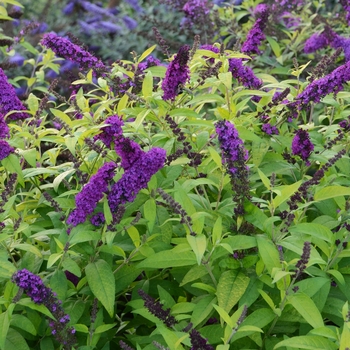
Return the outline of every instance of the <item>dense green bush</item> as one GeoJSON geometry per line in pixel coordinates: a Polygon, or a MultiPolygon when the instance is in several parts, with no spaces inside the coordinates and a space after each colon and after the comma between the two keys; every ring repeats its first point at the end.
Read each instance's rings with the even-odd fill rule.
{"type": "MultiPolygon", "coordinates": [[[[321,1],[305,4],[301,1],[244,1],[241,5],[204,1],[168,1],[158,14],[157,21],[180,20],[182,36],[169,45],[157,33],[159,44],[150,46],[140,37],[143,47],[131,57],[116,57],[106,39],[101,42],[101,59],[90,53],[78,40],[88,40],[77,31],[68,37],[54,33],[33,33],[35,25],[19,26],[16,34],[9,23],[16,16],[10,7],[18,2],[7,0],[0,6],[4,29],[0,36],[2,61],[0,68],[0,312],[0,349],[104,349],[215,349],[348,349],[350,345],[349,285],[350,191],[349,131],[350,77],[347,36],[350,5],[345,1],[330,6],[321,1]],[[179,11],[174,14],[164,13],[167,5],[179,11]],[[211,32],[203,32],[204,24],[212,23],[211,32]],[[62,63],[71,65],[63,72],[62,63]]],[[[29,19],[33,10],[28,6],[23,11],[29,19]]],[[[53,15],[52,29],[59,17],[53,15]]]]}

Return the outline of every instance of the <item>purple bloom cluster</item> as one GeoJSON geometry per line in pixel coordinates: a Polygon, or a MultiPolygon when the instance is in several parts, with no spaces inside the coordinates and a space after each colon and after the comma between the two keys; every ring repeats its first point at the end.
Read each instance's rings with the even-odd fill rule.
{"type": "Polygon", "coordinates": [[[0,161],[7,157],[8,156],[12,153],[14,152],[14,148],[9,145],[7,141],[3,140],[0,140],[0,161]]]}
{"type": "MultiPolygon", "coordinates": [[[[22,111],[27,110],[22,103],[18,98],[15,91],[14,87],[9,83],[7,77],[2,69],[0,67],[0,113],[5,114],[14,111],[22,111]]],[[[18,112],[11,114],[8,118],[12,120],[23,119],[28,118],[29,114],[22,112],[18,112]]]]}
{"type": "Polygon", "coordinates": [[[214,350],[214,347],[209,344],[208,343],[207,339],[203,338],[200,334],[196,329],[192,329],[189,334],[192,347],[191,345],[191,350],[214,350]]]}
{"type": "Polygon", "coordinates": [[[144,152],[141,149],[139,145],[135,142],[128,138],[122,137],[120,137],[120,138],[116,140],[115,149],[117,153],[121,158],[122,160],[121,165],[125,171],[126,170],[127,170],[133,166],[138,159],[142,156],[144,152]]]}
{"type": "Polygon", "coordinates": [[[67,220],[67,223],[74,226],[78,225],[79,223],[83,223],[88,215],[92,214],[99,200],[103,199],[103,193],[107,191],[109,182],[113,178],[116,165],[113,161],[108,163],[105,163],[83,188],[81,192],[77,194],[75,199],[77,208],[72,211],[67,220]]]}
{"type": "Polygon", "coordinates": [[[346,12],[346,20],[349,26],[350,24],[350,1],[348,0],[342,0],[340,1],[343,7],[346,12]]]}
{"type": "Polygon", "coordinates": [[[105,120],[105,126],[103,126],[102,131],[101,133],[95,136],[94,137],[94,141],[100,140],[109,148],[111,147],[111,143],[115,141],[115,139],[121,136],[122,134],[122,127],[124,124],[121,118],[117,115],[112,115],[105,120]]]}
{"type": "Polygon", "coordinates": [[[189,57],[189,53],[190,47],[187,45],[185,45],[180,48],[178,52],[175,56],[173,61],[169,65],[167,69],[165,77],[162,83],[162,88],[164,92],[163,99],[168,100],[174,101],[179,92],[178,93],[178,88],[185,84],[190,78],[190,73],[188,65],[189,57]]]}
{"type": "Polygon", "coordinates": [[[147,187],[147,184],[152,176],[161,168],[163,167],[166,157],[166,151],[161,148],[154,148],[149,151],[141,155],[124,173],[119,181],[113,185],[108,195],[108,202],[112,212],[116,212],[119,205],[133,201],[140,190],[147,187]]]}
{"type": "Polygon", "coordinates": [[[310,36],[310,38],[305,42],[304,47],[304,52],[307,53],[311,53],[323,48],[324,48],[331,44],[332,40],[325,32],[319,33],[321,34],[315,33],[310,36]]]}
{"type": "Polygon", "coordinates": [[[349,62],[337,68],[333,71],[327,75],[317,80],[315,80],[307,86],[303,92],[301,92],[289,106],[293,108],[296,107],[300,109],[305,106],[311,101],[315,102],[319,102],[322,98],[331,93],[336,94],[343,89],[343,84],[350,80],[350,62],[349,62]]]}
{"type": "Polygon", "coordinates": [[[311,153],[314,149],[314,146],[311,141],[308,132],[304,130],[300,129],[299,129],[293,139],[292,144],[292,151],[293,155],[299,155],[306,162],[311,153]]]}
{"type": "Polygon", "coordinates": [[[342,48],[344,52],[345,57],[345,61],[349,61],[350,59],[350,38],[347,38],[337,35],[334,39],[331,44],[332,47],[336,49],[338,48],[342,48]]]}
{"type": "Polygon", "coordinates": [[[269,135],[274,135],[272,134],[278,135],[279,133],[279,132],[276,126],[272,125],[268,123],[264,124],[263,123],[261,130],[262,128],[262,131],[269,135]]]}
{"type": "Polygon", "coordinates": [[[185,14],[185,20],[184,24],[192,24],[199,23],[204,17],[208,16],[210,11],[209,2],[206,0],[190,0],[185,3],[185,4],[182,9],[185,14]]]}
{"type": "Polygon", "coordinates": [[[77,63],[81,68],[85,69],[89,69],[106,70],[106,68],[102,62],[94,56],[82,48],[78,45],[74,44],[69,40],[65,38],[59,36],[54,33],[45,34],[41,42],[42,45],[54,51],[57,55],[61,57],[77,63]]]}
{"type": "MultiPolygon", "coordinates": [[[[248,159],[248,152],[243,145],[243,141],[239,137],[238,132],[234,126],[228,121],[219,121],[216,125],[216,132],[218,135],[218,139],[220,143],[220,147],[222,151],[223,159],[223,164],[233,165],[237,162],[241,162],[248,159]]],[[[237,168],[233,167],[228,170],[233,174],[237,172],[237,168]]]]}
{"type": "Polygon", "coordinates": [[[252,69],[249,67],[243,65],[243,60],[241,59],[240,59],[233,58],[229,59],[229,71],[232,72],[233,77],[235,78],[242,84],[246,87],[252,89],[258,89],[262,86],[262,81],[256,77],[252,69]]]}
{"type": "MultiPolygon", "coordinates": [[[[46,287],[40,277],[25,269],[23,269],[14,273],[12,277],[12,282],[16,284],[20,288],[37,304],[42,304],[46,306],[55,318],[56,321],[50,320],[49,325],[52,329],[52,333],[59,342],[65,346],[64,349],[71,349],[76,342],[75,333],[75,329],[67,326],[70,319],[69,315],[65,314],[60,302],[57,298],[55,294],[50,288],[46,287]]],[[[14,299],[15,302],[21,294],[20,292],[14,299]]]]}
{"type": "Polygon", "coordinates": [[[253,26],[249,32],[245,41],[242,46],[241,51],[246,54],[260,54],[259,47],[262,41],[265,40],[265,35],[263,32],[266,26],[269,15],[269,7],[265,4],[259,4],[255,10],[255,14],[257,18],[253,26]]]}

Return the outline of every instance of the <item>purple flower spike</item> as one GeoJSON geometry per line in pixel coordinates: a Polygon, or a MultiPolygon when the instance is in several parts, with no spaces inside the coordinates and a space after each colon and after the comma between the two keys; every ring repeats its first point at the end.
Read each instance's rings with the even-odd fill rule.
{"type": "Polygon", "coordinates": [[[246,87],[252,89],[258,89],[262,86],[262,81],[256,77],[251,68],[243,65],[243,63],[242,59],[231,58],[230,60],[229,58],[229,71],[232,72],[232,76],[235,78],[242,84],[246,87]]]}
{"type": "Polygon", "coordinates": [[[154,148],[146,153],[143,153],[139,159],[130,167],[126,170],[119,181],[113,185],[109,194],[108,195],[108,201],[111,211],[115,212],[120,204],[133,201],[140,190],[147,187],[147,184],[151,178],[158,170],[162,168],[166,159],[166,151],[161,148],[154,148]]]}
{"type": "Polygon", "coordinates": [[[92,214],[99,200],[103,199],[103,193],[107,191],[109,182],[113,178],[116,165],[114,162],[109,162],[104,164],[98,171],[95,175],[91,177],[89,183],[84,186],[81,192],[77,194],[75,199],[77,208],[72,211],[67,220],[67,223],[71,225],[76,226],[81,223],[83,223],[88,215],[92,214]]]}
{"type": "MultiPolygon", "coordinates": [[[[17,96],[14,88],[8,81],[7,77],[2,69],[0,67],[0,113],[5,114],[12,111],[22,111],[26,109],[22,103],[17,96]]],[[[29,118],[29,114],[21,112],[10,114],[9,119],[13,120],[29,118]]]]}
{"type": "Polygon", "coordinates": [[[74,44],[67,39],[59,36],[54,33],[45,34],[41,42],[42,45],[50,49],[56,53],[56,55],[74,62],[78,63],[81,68],[86,69],[91,69],[106,70],[106,68],[102,62],[94,56],[82,48],[78,45],[74,44]]]}
{"type": "Polygon", "coordinates": [[[308,132],[304,130],[300,129],[299,129],[293,139],[292,144],[292,151],[293,155],[299,155],[306,162],[311,153],[314,149],[314,146],[311,141],[308,132]]]}
{"type": "Polygon", "coordinates": [[[12,153],[14,152],[14,148],[9,145],[6,140],[0,140],[0,161],[7,157],[12,153]]]}
{"type": "Polygon", "coordinates": [[[123,122],[121,118],[117,115],[115,115],[108,117],[105,121],[106,126],[102,127],[102,132],[94,137],[94,141],[99,140],[100,140],[109,148],[111,147],[111,143],[118,137],[122,135],[122,127],[124,123],[123,122]]]}
{"type": "Polygon", "coordinates": [[[251,29],[248,34],[246,40],[242,45],[241,52],[247,54],[260,54],[259,47],[262,41],[265,40],[265,35],[263,32],[266,26],[269,15],[269,9],[267,5],[263,4],[260,4],[256,7],[255,14],[257,18],[256,21],[251,29]]]}
{"type": "Polygon", "coordinates": [[[133,166],[134,163],[141,157],[144,152],[141,149],[139,145],[135,142],[128,138],[121,137],[120,139],[116,141],[115,149],[117,153],[122,159],[121,166],[126,170],[133,166]]]}
{"type": "Polygon", "coordinates": [[[167,69],[165,77],[162,84],[162,88],[164,92],[163,99],[168,100],[174,101],[178,93],[179,86],[184,85],[190,78],[190,72],[188,66],[189,54],[190,46],[186,45],[180,48],[173,61],[169,65],[167,69]]]}
{"type": "Polygon", "coordinates": [[[9,129],[8,125],[6,123],[2,114],[0,112],[0,137],[1,139],[8,138],[10,136],[9,129]]]}

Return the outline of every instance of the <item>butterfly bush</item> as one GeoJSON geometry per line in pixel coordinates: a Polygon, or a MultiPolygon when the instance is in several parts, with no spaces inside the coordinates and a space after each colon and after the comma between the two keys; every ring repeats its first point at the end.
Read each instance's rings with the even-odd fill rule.
{"type": "Polygon", "coordinates": [[[350,24],[350,1],[348,0],[340,0],[340,2],[342,5],[344,9],[346,14],[345,13],[347,23],[348,23],[349,26],[350,24]]]}
{"type": "Polygon", "coordinates": [[[166,157],[166,151],[161,148],[153,148],[147,152],[144,152],[134,164],[125,171],[120,180],[113,185],[108,195],[108,202],[112,212],[116,212],[119,205],[133,201],[140,190],[146,188],[147,184],[151,178],[157,171],[163,167],[166,157]]]}
{"type": "Polygon", "coordinates": [[[29,114],[24,112],[26,109],[22,103],[17,96],[14,88],[8,81],[8,79],[1,67],[0,70],[0,114],[6,114],[13,111],[17,111],[7,117],[12,120],[24,119],[29,117],[29,114]]]}
{"type": "Polygon", "coordinates": [[[207,0],[190,0],[185,3],[185,4],[182,9],[185,14],[185,20],[184,24],[192,25],[192,24],[196,23],[200,23],[204,18],[208,16],[210,12],[210,8],[209,3],[207,0]]]}
{"type": "Polygon", "coordinates": [[[107,148],[111,148],[111,143],[118,137],[122,135],[122,127],[124,124],[123,120],[117,115],[112,115],[105,120],[104,125],[102,128],[101,132],[97,135],[94,136],[94,141],[100,140],[104,143],[107,148]]]}
{"type": "Polygon", "coordinates": [[[88,184],[85,185],[80,193],[77,194],[75,199],[77,208],[72,211],[67,220],[67,224],[75,226],[85,221],[88,215],[92,214],[99,200],[103,199],[103,193],[108,190],[108,185],[114,175],[114,171],[116,168],[116,164],[113,162],[108,162],[101,167],[96,174],[92,176],[88,184]]]}
{"type": "Polygon", "coordinates": [[[261,43],[266,37],[263,31],[265,29],[269,15],[269,9],[268,5],[264,4],[260,4],[256,7],[255,12],[256,20],[253,26],[248,33],[246,40],[242,45],[241,52],[247,54],[260,54],[259,45],[260,47],[261,43]]]}
{"type": "MultiPolygon", "coordinates": [[[[50,320],[49,325],[52,329],[51,333],[53,334],[57,341],[64,345],[65,349],[70,349],[76,343],[75,330],[74,328],[67,325],[70,320],[70,316],[65,313],[61,305],[61,301],[57,299],[56,295],[50,288],[46,287],[41,278],[26,269],[22,269],[14,273],[12,277],[12,282],[16,284],[20,288],[30,297],[33,302],[40,305],[41,304],[47,307],[54,317],[54,320],[50,320]]],[[[17,301],[15,296],[15,301],[17,301]]]]}
{"type": "Polygon", "coordinates": [[[174,101],[178,93],[178,88],[186,83],[190,78],[190,73],[188,65],[189,57],[189,53],[190,47],[187,45],[185,45],[180,48],[178,52],[170,63],[166,71],[165,77],[162,83],[162,88],[164,92],[163,97],[164,100],[169,100],[174,101]]]}
{"type": "Polygon", "coordinates": [[[310,155],[314,149],[314,145],[312,143],[310,139],[310,137],[307,131],[300,129],[299,129],[294,137],[292,141],[292,151],[293,155],[299,155],[304,161],[308,161],[308,159],[310,155]]]}
{"type": "Polygon", "coordinates": [[[69,40],[65,38],[59,36],[54,33],[45,34],[41,42],[42,45],[54,51],[57,56],[61,57],[76,63],[81,67],[79,68],[85,69],[106,70],[106,68],[102,62],[97,58],[79,46],[73,43],[69,40]]]}

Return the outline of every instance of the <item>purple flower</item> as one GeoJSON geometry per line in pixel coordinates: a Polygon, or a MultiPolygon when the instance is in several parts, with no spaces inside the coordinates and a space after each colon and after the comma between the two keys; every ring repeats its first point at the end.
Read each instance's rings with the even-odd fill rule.
{"type": "Polygon", "coordinates": [[[311,102],[319,102],[322,98],[331,93],[337,94],[339,91],[343,90],[343,84],[350,80],[350,62],[347,63],[337,68],[333,71],[327,75],[317,80],[315,80],[306,87],[304,91],[299,94],[295,99],[296,100],[288,105],[292,108],[296,107],[299,109],[311,102]]]}
{"type": "Polygon", "coordinates": [[[185,14],[186,20],[185,18],[185,23],[190,25],[195,23],[199,23],[202,19],[208,16],[210,11],[209,4],[207,0],[190,0],[185,3],[185,4],[182,9],[185,14]]]}
{"type": "Polygon", "coordinates": [[[78,285],[79,281],[79,277],[67,270],[63,272],[65,273],[67,280],[68,280],[74,284],[76,286],[78,285]]]}
{"type": "Polygon", "coordinates": [[[24,62],[25,58],[19,54],[17,53],[15,53],[15,55],[10,57],[9,60],[9,62],[17,65],[18,66],[22,66],[24,62]]]}
{"type": "Polygon", "coordinates": [[[282,13],[280,17],[282,20],[282,21],[287,28],[290,28],[299,26],[301,22],[301,18],[299,17],[295,17],[295,15],[287,11],[286,11],[282,13]]]}
{"type": "Polygon", "coordinates": [[[94,141],[99,140],[100,140],[109,148],[111,147],[111,143],[118,137],[122,136],[122,127],[124,124],[121,118],[117,115],[112,115],[105,120],[105,126],[102,127],[102,132],[94,137],[94,141]]]}
{"type": "Polygon", "coordinates": [[[143,153],[135,163],[125,171],[120,180],[112,186],[111,190],[108,195],[108,201],[111,211],[115,212],[120,204],[133,201],[140,190],[147,187],[147,184],[151,178],[159,169],[163,167],[166,157],[166,151],[161,148],[154,148],[146,153],[143,153]]]}
{"type": "Polygon", "coordinates": [[[116,165],[114,162],[110,162],[104,164],[98,171],[83,188],[81,192],[77,194],[75,199],[77,208],[72,211],[67,220],[67,223],[74,226],[78,225],[79,223],[83,223],[88,215],[92,214],[99,200],[103,199],[103,193],[107,191],[109,182],[113,178],[116,165]]]}
{"type": "Polygon", "coordinates": [[[7,157],[12,153],[14,152],[14,148],[9,145],[7,141],[3,140],[0,140],[0,161],[7,157]]]}
{"type": "Polygon", "coordinates": [[[78,63],[81,68],[88,69],[92,68],[97,69],[106,70],[106,68],[102,62],[94,56],[80,47],[79,45],[74,44],[66,38],[60,37],[54,33],[45,34],[41,42],[44,46],[51,49],[59,56],[74,62],[78,63]]]}
{"type": "Polygon", "coordinates": [[[129,30],[132,30],[136,28],[138,24],[137,21],[130,17],[125,15],[123,18],[123,20],[125,24],[129,30]]]}
{"type": "Polygon", "coordinates": [[[278,129],[274,126],[268,123],[262,125],[262,131],[269,135],[274,135],[272,134],[278,135],[279,133],[278,129]]]}
{"type": "Polygon", "coordinates": [[[340,1],[346,12],[346,20],[349,26],[350,24],[350,1],[348,0],[342,0],[340,1]]]}
{"type": "Polygon", "coordinates": [[[241,52],[247,54],[260,54],[259,47],[262,41],[265,40],[265,35],[263,32],[266,26],[269,15],[269,9],[267,5],[263,4],[260,4],[256,6],[255,14],[257,18],[253,26],[249,32],[247,36],[246,41],[242,44],[241,52]]]}
{"type": "Polygon", "coordinates": [[[188,66],[189,54],[190,46],[186,45],[180,48],[178,52],[175,56],[173,61],[169,65],[167,69],[165,77],[162,83],[162,88],[164,92],[163,99],[168,100],[174,101],[178,93],[178,88],[185,84],[190,78],[190,72],[188,66]]]}
{"type": "Polygon", "coordinates": [[[231,58],[230,60],[229,58],[229,71],[232,72],[232,76],[235,78],[242,84],[246,87],[252,89],[258,89],[262,86],[262,81],[256,77],[254,73],[251,68],[243,65],[243,63],[242,59],[231,58]]]}
{"type": "MultiPolygon", "coordinates": [[[[15,91],[14,87],[9,83],[7,77],[2,69],[0,67],[0,113],[6,114],[12,111],[22,111],[27,110],[22,103],[18,98],[15,91]]],[[[26,113],[21,112],[12,113],[8,118],[12,120],[20,119],[24,119],[30,116],[26,113]]]]}
{"type": "Polygon", "coordinates": [[[120,137],[120,138],[116,140],[115,149],[116,153],[122,158],[121,166],[126,170],[127,170],[135,164],[135,162],[145,153],[141,150],[140,145],[128,138],[122,137],[120,137]]]}
{"type": "Polygon", "coordinates": [[[293,139],[292,144],[292,151],[293,155],[299,155],[306,162],[311,153],[314,149],[314,146],[311,141],[308,132],[304,130],[300,129],[299,129],[293,139]]]}
{"type": "Polygon", "coordinates": [[[138,0],[126,0],[126,1],[134,10],[135,11],[138,13],[140,13],[144,11],[142,7],[139,4],[138,0]]]}
{"type": "Polygon", "coordinates": [[[0,139],[9,138],[10,134],[9,132],[9,128],[4,119],[3,115],[0,112],[0,139]]]}
{"type": "Polygon", "coordinates": [[[18,287],[22,288],[25,292],[34,302],[38,304],[42,304],[50,296],[51,290],[45,286],[40,277],[32,273],[25,269],[23,269],[18,271],[13,275],[12,280],[18,287]]]}
{"type": "Polygon", "coordinates": [[[336,49],[340,47],[343,49],[345,57],[345,61],[349,61],[350,59],[350,38],[347,38],[337,35],[334,39],[331,44],[332,47],[336,49]]]}
{"type": "Polygon", "coordinates": [[[98,213],[94,215],[93,215],[90,220],[90,221],[93,225],[98,227],[104,224],[105,222],[105,218],[103,213],[98,213]]]}
{"type": "Polygon", "coordinates": [[[200,334],[196,329],[192,329],[189,334],[192,347],[191,345],[191,350],[214,350],[214,347],[209,344],[208,343],[207,339],[203,338],[200,334]]]}
{"type": "Polygon", "coordinates": [[[304,47],[304,52],[307,53],[311,53],[323,48],[327,47],[330,43],[326,36],[322,32],[321,34],[315,33],[305,42],[304,47]]]}
{"type": "Polygon", "coordinates": [[[62,12],[66,15],[70,15],[74,10],[75,5],[75,1],[70,1],[72,2],[68,2],[68,4],[63,8],[62,12]]]}
{"type": "MultiPolygon", "coordinates": [[[[235,162],[239,162],[244,161],[248,159],[248,152],[243,145],[243,141],[239,137],[238,132],[235,128],[233,124],[228,121],[220,121],[216,123],[216,132],[218,135],[218,139],[220,143],[220,147],[222,152],[223,164],[234,164],[235,162]]],[[[234,173],[236,170],[233,168],[229,170],[234,173]]]]}

